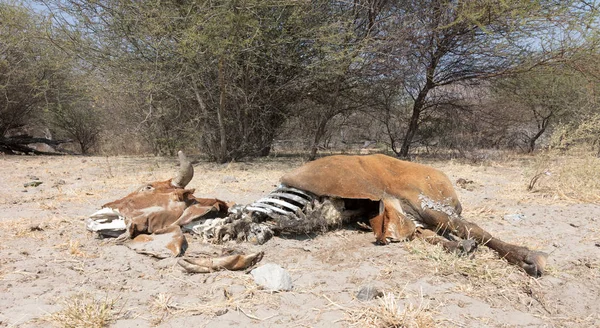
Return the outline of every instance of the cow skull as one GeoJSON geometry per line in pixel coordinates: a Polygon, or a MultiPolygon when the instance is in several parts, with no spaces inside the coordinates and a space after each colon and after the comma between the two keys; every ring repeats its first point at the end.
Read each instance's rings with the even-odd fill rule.
{"type": "MultiPolygon", "coordinates": [[[[183,152],[179,151],[180,169],[175,178],[164,181],[148,183],[120,199],[103,205],[102,209],[91,215],[86,221],[87,229],[96,233],[103,237],[117,237],[118,241],[125,242],[127,246],[139,252],[161,258],[173,255],[178,256],[183,255],[188,245],[182,229],[196,220],[205,220],[227,216],[229,206],[223,201],[216,199],[194,197],[194,189],[186,189],[187,184],[192,180],[194,172],[192,164],[186,157],[183,152]]],[[[196,271],[209,271],[221,269],[236,269],[249,266],[261,259],[262,252],[248,255],[232,255],[197,264],[192,260],[186,262],[187,266],[194,265],[200,266],[196,271]]]]}

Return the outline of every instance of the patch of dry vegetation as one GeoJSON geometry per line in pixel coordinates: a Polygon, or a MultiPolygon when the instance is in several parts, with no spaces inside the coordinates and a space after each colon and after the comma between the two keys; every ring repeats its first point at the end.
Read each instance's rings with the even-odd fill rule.
{"type": "Polygon", "coordinates": [[[408,299],[408,297],[403,291],[398,294],[387,292],[380,298],[376,304],[365,308],[353,309],[345,309],[348,318],[346,320],[350,326],[363,327],[398,328],[430,328],[439,326],[433,318],[433,314],[430,308],[429,302],[425,301],[422,295],[414,302],[408,299]]]}
{"type": "Polygon", "coordinates": [[[63,302],[63,309],[53,313],[43,319],[57,327],[72,328],[95,328],[106,327],[111,323],[118,319],[122,310],[116,307],[118,299],[112,299],[107,296],[103,299],[95,299],[92,295],[84,293],[73,296],[63,302]]]}
{"type": "MultiPolygon", "coordinates": [[[[279,308],[279,303],[277,295],[260,289],[249,276],[240,276],[235,273],[230,274],[238,282],[243,283],[244,289],[241,291],[233,293],[226,287],[221,285],[213,288],[211,292],[205,295],[198,297],[198,302],[183,304],[178,304],[168,295],[156,295],[151,306],[155,309],[161,309],[163,317],[158,320],[162,320],[168,315],[205,315],[210,317],[219,316],[224,314],[231,310],[239,311],[252,320],[262,321],[270,318],[260,318],[253,315],[251,311],[259,307],[264,308],[279,308]]],[[[229,276],[226,272],[224,276],[229,276]]]]}
{"type": "Polygon", "coordinates": [[[0,221],[0,231],[4,231],[3,238],[32,238],[40,240],[43,238],[43,231],[49,226],[49,222],[38,223],[34,223],[34,220],[30,219],[22,218],[12,220],[0,221]]]}
{"type": "Polygon", "coordinates": [[[415,240],[406,244],[406,248],[413,257],[420,260],[425,260],[430,265],[437,275],[444,276],[458,275],[483,284],[496,283],[501,283],[507,277],[515,274],[525,276],[527,276],[514,266],[508,264],[503,260],[499,258],[495,252],[484,247],[479,247],[477,251],[470,256],[457,256],[456,254],[447,252],[440,245],[432,245],[420,240],[415,240]]]}
{"type": "MultiPolygon", "coordinates": [[[[407,248],[410,254],[424,266],[429,267],[438,276],[456,283],[455,291],[484,300],[490,305],[502,306],[505,300],[517,307],[524,304],[528,307],[539,304],[541,313],[551,314],[555,312],[547,302],[542,288],[536,279],[530,277],[524,272],[515,266],[498,257],[495,252],[485,247],[481,247],[470,256],[460,256],[447,252],[439,245],[434,246],[419,240],[407,244],[407,248]]],[[[554,271],[551,266],[547,271],[554,271]]]]}
{"type": "Polygon", "coordinates": [[[60,250],[65,251],[72,256],[76,257],[89,258],[96,257],[98,256],[88,254],[82,250],[83,246],[81,244],[79,240],[75,240],[71,239],[64,243],[60,244],[54,246],[55,248],[60,250]]]}
{"type": "Polygon", "coordinates": [[[164,321],[174,310],[177,310],[177,306],[173,299],[172,295],[168,293],[159,293],[152,296],[152,300],[150,304],[150,308],[154,316],[151,321],[153,325],[157,325],[164,321]]]}
{"type": "Polygon", "coordinates": [[[550,195],[559,199],[577,202],[587,202],[596,203],[600,202],[600,158],[587,154],[579,154],[570,156],[564,155],[543,154],[536,157],[531,169],[529,185],[529,189],[534,192],[539,192],[550,195]]]}

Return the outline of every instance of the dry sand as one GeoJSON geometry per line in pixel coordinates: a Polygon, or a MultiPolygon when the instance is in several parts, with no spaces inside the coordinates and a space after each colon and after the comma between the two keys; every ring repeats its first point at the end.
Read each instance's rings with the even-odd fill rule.
{"type": "MultiPolygon", "coordinates": [[[[0,156],[0,327],[33,327],[74,324],[92,326],[79,313],[96,313],[115,327],[229,327],[325,327],[408,326],[433,327],[600,327],[600,205],[560,200],[547,194],[526,192],[531,175],[528,165],[518,162],[474,166],[445,161],[430,163],[448,174],[452,181],[462,178],[474,181],[467,189],[457,187],[467,217],[502,239],[550,253],[547,275],[534,280],[481,246],[473,258],[460,258],[418,241],[376,247],[373,234],[349,228],[314,236],[276,237],[261,247],[247,244],[206,245],[190,236],[188,255],[217,254],[225,247],[249,251],[264,250],[265,256],[261,263],[275,262],[289,271],[294,281],[293,292],[271,293],[259,289],[246,272],[217,272],[209,274],[186,274],[177,266],[174,258],[159,260],[138,254],[108,240],[99,240],[84,230],[84,219],[104,203],[121,197],[145,182],[170,178],[177,167],[177,160],[148,157],[56,157],[0,156]],[[355,298],[359,287],[373,285],[386,293],[385,298],[362,302],[355,298]],[[503,219],[506,214],[523,214],[525,219],[515,222],[503,219]],[[24,183],[41,180],[41,186],[24,188],[24,183]]],[[[201,162],[195,165],[196,175],[188,187],[196,188],[196,194],[246,204],[269,192],[284,172],[301,164],[298,158],[277,158],[264,161],[220,165],[201,162]]]]}

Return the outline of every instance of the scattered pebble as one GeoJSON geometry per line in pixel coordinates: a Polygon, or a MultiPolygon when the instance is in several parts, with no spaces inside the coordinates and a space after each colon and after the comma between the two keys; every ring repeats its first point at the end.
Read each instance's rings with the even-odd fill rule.
{"type": "Polygon", "coordinates": [[[33,224],[29,226],[29,230],[33,232],[34,231],[44,231],[44,226],[43,228],[42,224],[33,224]]]}
{"type": "Polygon", "coordinates": [[[224,176],[221,180],[222,183],[234,183],[239,182],[237,178],[234,176],[224,176]]]}
{"type": "Polygon", "coordinates": [[[55,188],[59,186],[67,184],[66,183],[66,181],[61,179],[61,180],[56,181],[53,185],[54,188],[55,186],[55,188]]]}
{"type": "Polygon", "coordinates": [[[367,301],[371,300],[375,298],[379,298],[383,296],[383,292],[376,288],[370,285],[368,285],[360,288],[356,296],[357,299],[361,301],[367,301]]]}
{"type": "Polygon", "coordinates": [[[43,183],[40,181],[30,181],[32,182],[25,183],[24,186],[25,188],[30,187],[37,187],[43,183]]]}
{"type": "Polygon", "coordinates": [[[508,214],[504,216],[504,220],[515,223],[523,221],[526,217],[524,214],[508,214]]]}
{"type": "Polygon", "coordinates": [[[292,281],[291,277],[287,271],[280,266],[276,264],[272,263],[268,263],[250,271],[253,278],[254,276],[255,283],[263,287],[267,290],[272,291],[288,291],[293,288],[292,281]]]}
{"type": "Polygon", "coordinates": [[[463,189],[465,189],[469,191],[473,191],[474,189],[474,181],[468,179],[460,178],[458,180],[457,178],[456,185],[459,187],[463,189]]]}

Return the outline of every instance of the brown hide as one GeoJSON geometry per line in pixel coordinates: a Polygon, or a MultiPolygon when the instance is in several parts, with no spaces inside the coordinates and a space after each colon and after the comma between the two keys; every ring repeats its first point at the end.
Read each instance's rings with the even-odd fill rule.
{"type": "MultiPolygon", "coordinates": [[[[407,201],[411,205],[420,203],[418,195],[423,194],[435,201],[442,202],[450,201],[449,205],[456,209],[456,213],[460,215],[461,207],[451,183],[445,174],[433,168],[419,164],[400,160],[384,155],[377,154],[365,156],[353,156],[341,155],[325,157],[308,163],[284,175],[281,179],[282,183],[296,188],[306,190],[321,196],[329,196],[341,198],[368,199],[376,201],[383,200],[389,197],[407,201]]],[[[414,209],[419,210],[420,206],[414,209]]]]}
{"type": "Polygon", "coordinates": [[[195,189],[185,189],[172,186],[171,180],[150,183],[120,199],[103,205],[102,207],[112,208],[117,210],[129,220],[128,224],[130,235],[132,238],[141,233],[154,233],[167,228],[172,225],[184,225],[199,217],[207,214],[212,211],[217,212],[222,215],[226,215],[228,210],[227,204],[221,200],[213,199],[197,198],[193,196],[195,189]],[[152,208],[152,212],[147,210],[152,208]]]}
{"type": "Polygon", "coordinates": [[[540,276],[543,272],[546,262],[547,254],[504,242],[496,238],[475,224],[460,218],[462,209],[451,183],[445,174],[433,168],[410,162],[403,161],[383,155],[355,156],[338,155],[322,158],[306,164],[282,177],[281,182],[286,185],[311,192],[319,196],[326,196],[338,198],[367,199],[380,202],[380,214],[369,220],[377,241],[384,244],[390,241],[419,237],[433,243],[439,243],[447,249],[470,252],[474,247],[468,242],[455,242],[437,238],[434,232],[416,226],[415,222],[440,233],[450,232],[465,240],[472,239],[491,248],[508,261],[519,266],[532,276],[540,276]]]}
{"type": "MultiPolygon", "coordinates": [[[[370,220],[378,242],[387,244],[387,239],[396,240],[411,239],[415,230],[415,224],[405,216],[406,212],[416,217],[427,218],[420,204],[423,196],[435,202],[445,205],[458,215],[461,211],[461,206],[451,183],[445,174],[433,168],[419,164],[400,160],[384,155],[377,154],[365,156],[355,156],[341,155],[325,157],[308,163],[286,174],[281,178],[281,182],[286,185],[308,191],[320,196],[356,199],[369,199],[375,201],[382,201],[380,215],[370,220]]],[[[423,222],[429,224],[434,222],[423,222]]]]}
{"type": "Polygon", "coordinates": [[[224,201],[216,199],[197,198],[193,196],[195,189],[186,189],[173,185],[172,179],[164,181],[155,182],[144,185],[137,190],[118,200],[104,204],[102,208],[111,208],[117,210],[126,218],[127,236],[134,240],[129,246],[140,253],[149,254],[159,257],[160,250],[167,250],[176,256],[182,255],[186,248],[187,242],[179,226],[187,224],[196,219],[213,212],[221,216],[227,216],[228,206],[224,201]],[[148,234],[163,235],[165,236],[143,237],[148,234]]]}
{"type": "MultiPolygon", "coordinates": [[[[211,214],[218,217],[225,217],[228,213],[228,204],[218,199],[212,198],[196,198],[193,194],[195,189],[185,189],[186,185],[192,180],[194,172],[192,164],[180,150],[178,154],[181,168],[175,178],[163,181],[149,183],[120,199],[104,204],[102,208],[108,208],[118,211],[99,211],[91,216],[88,220],[106,223],[111,223],[115,216],[124,217],[125,224],[127,231],[117,238],[117,241],[126,241],[127,246],[139,253],[161,258],[172,256],[182,256],[188,247],[187,241],[180,227],[194,220],[211,214]]],[[[241,270],[253,265],[262,258],[262,252],[248,255],[226,256],[207,260],[208,262],[197,263],[193,260],[180,262],[185,269],[191,272],[206,272],[225,269],[230,270],[241,270]]],[[[88,229],[95,231],[102,231],[93,229],[88,224],[88,229]]],[[[115,228],[117,232],[123,226],[119,226],[115,228]]]]}

